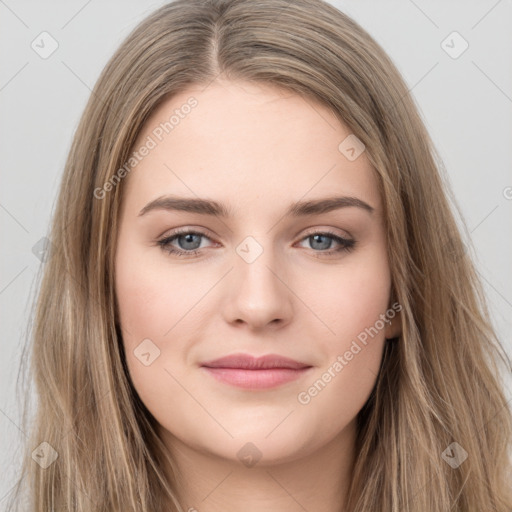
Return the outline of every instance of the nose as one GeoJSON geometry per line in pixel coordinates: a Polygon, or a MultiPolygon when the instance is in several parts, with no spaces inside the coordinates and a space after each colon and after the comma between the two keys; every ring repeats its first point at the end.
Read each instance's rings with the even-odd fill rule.
{"type": "MultiPolygon", "coordinates": [[[[233,261],[234,267],[225,279],[225,301],[223,305],[223,313],[226,321],[232,324],[243,324],[253,331],[264,329],[268,326],[281,328],[290,322],[293,315],[293,293],[288,282],[290,277],[282,261],[277,261],[274,251],[266,246],[255,259],[247,258],[243,252],[234,254],[233,261]]],[[[250,250],[256,250],[252,246],[250,250]]]]}

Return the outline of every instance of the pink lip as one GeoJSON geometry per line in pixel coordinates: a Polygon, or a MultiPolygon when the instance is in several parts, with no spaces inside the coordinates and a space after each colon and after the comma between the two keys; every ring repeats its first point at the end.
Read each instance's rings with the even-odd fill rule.
{"type": "Polygon", "coordinates": [[[311,366],[280,356],[272,354],[256,358],[252,356],[244,354],[235,354],[219,359],[203,363],[201,366],[215,378],[225,383],[248,389],[262,389],[275,387],[298,378],[304,374],[311,366]]]}

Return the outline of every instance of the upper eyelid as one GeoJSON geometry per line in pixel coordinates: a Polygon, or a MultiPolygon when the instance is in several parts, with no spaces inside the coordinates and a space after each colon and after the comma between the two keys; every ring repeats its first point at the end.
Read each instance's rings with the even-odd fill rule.
{"type": "Polygon", "coordinates": [[[191,229],[185,228],[181,229],[179,228],[175,230],[168,234],[165,234],[157,239],[162,240],[171,239],[181,235],[192,234],[197,234],[209,239],[213,241],[211,236],[206,232],[200,229],[191,229]]]}

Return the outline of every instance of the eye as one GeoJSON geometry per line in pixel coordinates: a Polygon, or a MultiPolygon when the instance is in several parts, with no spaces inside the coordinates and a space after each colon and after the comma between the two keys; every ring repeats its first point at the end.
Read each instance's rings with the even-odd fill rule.
{"type": "Polygon", "coordinates": [[[169,254],[174,254],[178,256],[193,256],[199,253],[199,249],[201,244],[201,237],[208,238],[204,233],[184,229],[184,230],[175,231],[172,235],[164,238],[157,242],[159,246],[169,254]],[[183,248],[177,248],[170,244],[176,240],[177,240],[182,247],[183,248]]]}
{"type": "Polygon", "coordinates": [[[316,232],[308,234],[303,240],[308,240],[313,248],[326,249],[330,250],[313,251],[319,253],[317,257],[328,256],[343,252],[350,252],[355,246],[356,240],[342,237],[330,231],[324,231],[322,232],[316,232]],[[331,249],[332,243],[332,239],[339,246],[335,249],[331,249]]]}
{"type": "MultiPolygon", "coordinates": [[[[211,240],[207,235],[201,232],[184,229],[175,232],[171,235],[160,240],[156,243],[166,252],[181,257],[194,257],[200,253],[201,245],[201,238],[206,238],[211,240]],[[171,244],[176,241],[181,248],[171,244]]],[[[316,257],[329,256],[338,253],[351,251],[355,247],[356,241],[352,239],[345,238],[328,231],[309,233],[301,242],[306,240],[310,241],[312,247],[320,250],[321,251],[313,251],[320,254],[316,257]],[[334,249],[331,249],[333,241],[339,246],[334,249]]]]}

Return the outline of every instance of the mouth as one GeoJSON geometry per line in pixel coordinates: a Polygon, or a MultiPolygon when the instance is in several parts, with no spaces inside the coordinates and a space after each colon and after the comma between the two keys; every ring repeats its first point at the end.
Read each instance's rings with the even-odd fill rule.
{"type": "Polygon", "coordinates": [[[257,358],[247,354],[235,354],[204,363],[200,365],[205,371],[218,380],[224,383],[246,389],[264,389],[273,388],[300,378],[312,368],[312,366],[285,357],[272,354],[257,358]]]}

